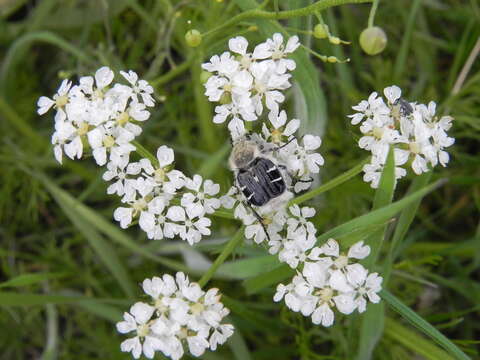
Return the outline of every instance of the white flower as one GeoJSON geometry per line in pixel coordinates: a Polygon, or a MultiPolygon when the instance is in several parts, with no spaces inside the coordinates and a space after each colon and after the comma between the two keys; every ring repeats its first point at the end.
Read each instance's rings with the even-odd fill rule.
{"type": "Polygon", "coordinates": [[[134,139],[133,134],[122,128],[115,128],[103,126],[99,126],[88,133],[87,135],[89,143],[92,148],[92,153],[98,165],[102,166],[106,164],[109,157],[110,161],[117,163],[120,162],[122,157],[126,156],[136,149],[130,142],[134,139]]]}
{"type": "Polygon", "coordinates": [[[220,75],[229,77],[236,73],[239,68],[239,64],[230,53],[224,52],[221,56],[215,55],[211,57],[210,62],[202,64],[203,69],[209,72],[216,72],[220,75]]]}
{"type": "Polygon", "coordinates": [[[381,97],[377,97],[378,95],[375,91],[369,96],[368,100],[363,100],[357,105],[352,107],[353,110],[357,111],[357,113],[347,116],[351,118],[351,124],[355,125],[359,124],[363,119],[367,119],[376,120],[381,122],[386,121],[383,119],[389,115],[390,111],[386,105],[381,97]]]}
{"type": "Polygon", "coordinates": [[[103,175],[103,179],[106,181],[110,181],[114,180],[116,181],[107,188],[107,194],[117,194],[118,196],[122,196],[127,193],[130,194],[135,191],[135,187],[136,179],[128,177],[130,176],[139,174],[141,170],[141,165],[137,162],[129,163],[129,156],[125,156],[120,158],[118,162],[111,162],[107,163],[107,171],[103,175]]]}
{"type": "Polygon", "coordinates": [[[122,198],[122,202],[127,203],[131,207],[120,207],[115,210],[113,215],[115,220],[119,222],[121,227],[125,229],[130,225],[134,217],[141,216],[143,212],[148,211],[149,206],[149,202],[152,201],[151,194],[153,187],[141,177],[136,179],[134,187],[136,191],[128,193],[125,193],[124,197],[122,198]]]}
{"type": "Polygon", "coordinates": [[[289,79],[292,75],[288,74],[280,74],[276,73],[274,68],[268,62],[262,62],[258,63],[251,64],[251,72],[253,76],[253,90],[255,94],[252,98],[253,103],[255,108],[256,114],[260,116],[263,112],[263,102],[269,110],[277,113],[279,110],[279,104],[285,100],[285,96],[281,92],[291,86],[289,79]]]}
{"type": "Polygon", "coordinates": [[[177,229],[175,223],[167,220],[167,209],[164,198],[160,196],[157,196],[147,203],[147,208],[140,213],[139,220],[139,227],[146,232],[149,239],[158,240],[165,238],[172,238],[175,236],[177,229]]]}
{"type": "Polygon", "coordinates": [[[321,143],[321,138],[317,136],[306,134],[303,139],[303,146],[296,146],[295,152],[289,156],[288,163],[289,169],[294,172],[300,177],[302,177],[311,173],[319,173],[319,166],[322,166],[324,164],[324,160],[322,156],[318,153],[313,151],[320,147],[321,143]]]}
{"type": "Polygon", "coordinates": [[[61,84],[57,91],[57,93],[53,95],[53,99],[43,96],[40,97],[37,103],[38,109],[37,114],[42,115],[49,111],[50,108],[55,105],[55,107],[60,115],[58,120],[65,120],[66,116],[64,109],[69,100],[69,92],[71,88],[72,84],[68,79],[64,79],[61,84]]]}
{"type": "Polygon", "coordinates": [[[293,205],[289,207],[290,213],[295,217],[289,217],[287,221],[289,231],[295,231],[299,230],[304,231],[310,236],[315,236],[316,230],[313,224],[306,219],[313,217],[315,214],[315,209],[310,207],[303,207],[301,208],[297,205],[293,205]]]}
{"type": "Polygon", "coordinates": [[[194,175],[193,179],[187,179],[185,185],[186,189],[193,190],[193,192],[188,192],[183,194],[181,201],[181,206],[187,207],[193,204],[200,204],[203,208],[206,214],[211,214],[220,207],[220,200],[214,197],[220,190],[220,186],[212,181],[208,179],[204,181],[200,175],[194,175]]]}
{"type": "Polygon", "coordinates": [[[148,84],[148,82],[144,80],[138,80],[138,75],[134,71],[130,70],[128,72],[120,71],[120,73],[130,84],[133,90],[132,99],[137,102],[139,101],[138,96],[140,96],[142,100],[145,105],[150,107],[154,106],[154,100],[152,96],[154,91],[152,86],[148,84]]]}
{"type": "Polygon", "coordinates": [[[209,227],[211,224],[211,220],[207,218],[203,217],[203,209],[201,205],[197,204],[192,204],[185,209],[179,206],[173,206],[169,208],[166,217],[175,222],[176,222],[176,231],[182,239],[187,241],[191,245],[192,245],[200,241],[203,235],[210,235],[210,231],[209,227]]]}
{"type": "Polygon", "coordinates": [[[392,85],[394,86],[386,87],[384,90],[384,94],[388,101],[389,106],[390,105],[393,105],[397,103],[401,96],[401,90],[398,86],[392,85]]]}
{"type": "Polygon", "coordinates": [[[296,64],[294,60],[285,58],[290,54],[294,52],[300,45],[297,35],[290,37],[285,46],[283,36],[279,33],[275,33],[271,39],[267,39],[265,43],[260,44],[254,49],[253,56],[257,59],[265,59],[270,58],[274,64],[277,72],[281,75],[287,71],[291,71],[296,68],[296,64]]]}
{"type": "Polygon", "coordinates": [[[72,138],[74,138],[77,130],[72,124],[66,121],[57,121],[55,124],[55,131],[52,136],[51,141],[54,146],[54,154],[57,161],[62,165],[63,155],[64,150],[70,158],[74,159],[76,155],[79,159],[81,157],[83,148],[82,144],[77,142],[71,141],[72,138]]]}
{"type": "Polygon", "coordinates": [[[122,334],[136,331],[136,336],[122,342],[121,349],[124,352],[131,352],[134,358],[137,359],[141,356],[142,352],[148,358],[153,358],[157,345],[158,341],[155,336],[152,335],[149,322],[155,309],[146,303],[139,302],[130,307],[130,313],[124,313],[124,320],[116,324],[117,330],[122,334]]]}
{"type": "Polygon", "coordinates": [[[369,274],[367,270],[359,264],[350,265],[350,267],[355,267],[355,270],[351,270],[347,275],[348,281],[356,292],[351,295],[355,302],[355,306],[361,314],[366,310],[366,300],[368,299],[373,303],[377,303],[381,300],[377,293],[382,289],[381,285],[384,278],[378,276],[378,273],[373,273],[369,274]]]}
{"type": "MultiPolygon", "coordinates": [[[[296,268],[299,264],[304,262],[307,258],[307,253],[314,245],[316,240],[315,236],[306,232],[305,228],[301,227],[293,231],[291,228],[287,229],[286,238],[281,240],[281,249],[278,254],[279,259],[281,262],[285,262],[292,268],[296,268]]],[[[274,242],[273,245],[277,245],[274,242]]]]}
{"type": "Polygon", "coordinates": [[[181,188],[185,185],[186,177],[182,172],[171,168],[174,161],[174,153],[172,149],[162,144],[157,150],[158,166],[153,167],[149,159],[141,159],[140,162],[148,180],[154,186],[163,193],[170,195],[175,194],[177,190],[181,188]]]}
{"type": "Polygon", "coordinates": [[[273,128],[270,131],[265,124],[262,124],[262,132],[266,140],[271,140],[274,144],[281,145],[285,143],[283,140],[284,138],[289,139],[298,129],[300,125],[300,120],[296,119],[292,119],[287,124],[287,117],[286,112],[283,110],[278,113],[271,111],[268,117],[271,124],[273,128]]]}

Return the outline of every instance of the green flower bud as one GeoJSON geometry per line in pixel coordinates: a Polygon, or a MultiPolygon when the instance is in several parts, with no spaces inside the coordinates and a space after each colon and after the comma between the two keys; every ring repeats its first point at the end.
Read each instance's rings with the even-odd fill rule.
{"type": "Polygon", "coordinates": [[[202,41],[202,37],[201,33],[197,30],[195,29],[191,29],[193,30],[189,30],[185,35],[185,39],[188,46],[192,47],[196,47],[200,45],[202,41]]]}
{"type": "Polygon", "coordinates": [[[329,42],[335,45],[337,45],[341,43],[342,42],[341,39],[335,36],[330,36],[329,38],[329,42]]]}
{"type": "Polygon", "coordinates": [[[232,102],[232,98],[230,93],[228,92],[224,92],[221,96],[219,102],[219,103],[223,105],[228,104],[230,104],[232,102]]]}
{"type": "Polygon", "coordinates": [[[370,27],[362,31],[359,39],[360,45],[364,52],[370,55],[376,55],[382,52],[385,48],[387,44],[387,36],[385,32],[380,27],[374,26],[375,27],[370,27]]]}
{"type": "Polygon", "coordinates": [[[328,37],[329,35],[329,30],[328,25],[324,24],[318,24],[314,27],[313,36],[318,39],[323,39],[328,37]]]}

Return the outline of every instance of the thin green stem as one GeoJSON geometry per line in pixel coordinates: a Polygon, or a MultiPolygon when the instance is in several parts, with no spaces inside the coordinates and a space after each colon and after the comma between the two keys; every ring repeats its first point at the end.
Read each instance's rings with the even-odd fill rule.
{"type": "Polygon", "coordinates": [[[374,20],[377,9],[378,8],[379,0],[373,0],[373,3],[370,12],[368,20],[368,27],[373,27],[374,23],[374,20]]]}
{"type": "Polygon", "coordinates": [[[243,225],[235,234],[231,239],[224,247],[221,252],[212,265],[207,271],[201,278],[198,283],[201,287],[205,286],[209,280],[210,280],[217,270],[225,261],[236,248],[242,241],[244,238],[243,230],[244,231],[243,225]]]}
{"type": "Polygon", "coordinates": [[[158,88],[158,87],[180,75],[189,69],[190,66],[193,62],[195,58],[194,56],[190,56],[189,58],[179,65],[173,68],[168,72],[150,81],[150,83],[153,87],[158,88]]]}
{"type": "Polygon", "coordinates": [[[136,152],[141,156],[148,159],[153,163],[151,164],[158,166],[158,159],[148,150],[139,143],[136,141],[132,141],[132,143],[136,148],[136,152]]]}
{"type": "Polygon", "coordinates": [[[361,162],[351,169],[333,179],[326,183],[302,195],[295,198],[290,201],[289,205],[298,204],[302,203],[315,197],[341,184],[350,179],[358,174],[362,171],[363,167],[369,160],[369,157],[361,162]]]}
{"type": "Polygon", "coordinates": [[[248,10],[235,16],[221,25],[204,33],[203,36],[205,37],[221,31],[226,28],[237,24],[245,20],[258,18],[275,20],[306,16],[314,13],[317,11],[321,11],[331,7],[347,4],[368,3],[374,0],[320,0],[308,6],[292,10],[288,10],[275,12],[271,12],[257,9],[248,10]]]}

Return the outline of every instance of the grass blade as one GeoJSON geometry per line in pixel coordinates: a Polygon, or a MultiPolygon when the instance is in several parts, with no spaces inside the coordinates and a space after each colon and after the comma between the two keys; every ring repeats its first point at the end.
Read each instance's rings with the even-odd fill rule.
{"type": "Polygon", "coordinates": [[[9,287],[18,287],[32,285],[40,283],[46,280],[59,278],[65,276],[65,274],[59,273],[33,273],[29,274],[22,274],[2,283],[0,283],[0,288],[9,287]]]}
{"type": "Polygon", "coordinates": [[[115,225],[106,220],[105,218],[74,198],[68,193],[58,187],[45,176],[37,173],[35,175],[41,179],[50,193],[54,193],[70,208],[74,208],[76,213],[83,218],[88,225],[93,227],[113,241],[129,249],[134,252],[174,270],[192,273],[185,265],[177,261],[155,255],[150,251],[143,248],[130,239],[128,235],[122,230],[115,225]]]}
{"type": "MultiPolygon", "coordinates": [[[[400,215],[391,241],[390,248],[385,261],[383,273],[384,280],[384,284],[387,283],[392,269],[393,263],[398,255],[399,248],[410,226],[414,219],[421,201],[421,199],[418,199],[411,204],[411,206],[403,210],[400,215]]],[[[407,194],[413,193],[426,186],[430,180],[432,175],[432,171],[420,175],[414,179],[407,194]]]]}
{"type": "Polygon", "coordinates": [[[469,360],[470,358],[452,342],[429,323],[426,321],[387,290],[383,289],[380,293],[380,295],[385,302],[395,311],[421,332],[430,338],[452,355],[455,359],[462,360],[469,360]]]}
{"type": "Polygon", "coordinates": [[[51,192],[55,199],[70,220],[80,232],[81,232],[111,273],[116,279],[121,287],[129,297],[133,297],[135,292],[133,283],[128,271],[126,269],[118,256],[116,251],[108,242],[77,213],[74,208],[69,207],[55,191],[51,192]]]}
{"type": "Polygon", "coordinates": [[[454,360],[451,356],[431,342],[425,339],[415,332],[411,331],[395,320],[390,318],[386,318],[385,335],[420,355],[426,359],[433,360],[454,360]]]}
{"type": "MultiPolygon", "coordinates": [[[[378,304],[370,304],[362,319],[357,360],[366,360],[371,359],[375,348],[382,335],[384,326],[384,304],[382,302],[378,304]]],[[[388,154],[386,163],[380,179],[379,185],[374,198],[372,210],[376,210],[390,204],[392,200],[396,183],[395,174],[395,169],[394,150],[390,148],[388,154]]],[[[372,251],[369,257],[364,260],[366,266],[369,270],[376,261],[386,234],[387,224],[372,233],[366,240],[366,243],[370,245],[372,251]]]]}
{"type": "Polygon", "coordinates": [[[321,244],[330,238],[335,238],[352,232],[366,226],[382,223],[387,221],[400,211],[410,205],[415,201],[421,198],[444,184],[447,180],[441,179],[432,184],[421,189],[412,194],[387,206],[382,207],[369,213],[351,220],[328,231],[317,238],[317,243],[321,244]]]}

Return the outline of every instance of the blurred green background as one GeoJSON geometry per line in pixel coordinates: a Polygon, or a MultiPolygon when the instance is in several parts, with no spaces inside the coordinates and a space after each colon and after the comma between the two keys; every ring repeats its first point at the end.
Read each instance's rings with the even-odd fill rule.
{"type": "MultiPolygon", "coordinates": [[[[381,0],[374,23],[386,31],[389,42],[385,51],[374,57],[363,54],[357,39],[367,24],[370,4],[344,5],[321,13],[333,34],[352,44],[339,46],[311,37],[308,33],[318,21],[314,16],[276,22],[249,20],[207,37],[197,49],[185,45],[184,35],[190,27],[205,32],[248,9],[257,6],[255,0],[89,0],[0,0],[0,267],[0,359],[127,359],[131,356],[120,352],[119,343],[125,338],[117,334],[114,324],[142,292],[137,284],[147,277],[186,269],[196,280],[237,228],[237,222],[215,218],[212,237],[192,249],[180,241],[150,242],[136,226],[124,232],[112,221],[112,213],[119,203],[118,198],[106,195],[106,184],[101,178],[103,171],[89,158],[59,166],[54,160],[50,142],[54,118],[36,115],[36,101],[40,95],[52,96],[62,80],[90,74],[105,64],[116,70],[133,69],[155,86],[157,104],[150,120],[144,126],[139,142],[153,153],[163,143],[175,149],[177,166],[190,176],[199,173],[220,183],[224,192],[232,182],[226,163],[229,147],[226,129],[211,122],[213,108],[203,94],[200,65],[212,55],[225,50],[229,38],[240,33],[254,44],[277,31],[299,34],[304,44],[319,53],[352,59],[346,64],[326,64],[300,50],[293,82],[286,101],[290,116],[302,119],[304,130],[323,136],[321,151],[326,160],[321,177],[324,182],[351,168],[368,155],[355,145],[360,132],[347,121],[352,106],[372,92],[393,84],[402,87],[405,99],[422,102],[437,101],[439,114],[451,114],[456,119],[450,134],[456,138],[448,168],[436,168],[431,179],[448,178],[448,183],[427,196],[420,205],[417,216],[403,242],[388,289],[448,337],[474,359],[478,357],[480,285],[480,232],[479,221],[480,195],[480,63],[475,56],[475,45],[480,37],[480,6],[478,0],[381,0]]],[[[235,260],[223,265],[211,283],[224,293],[238,331],[227,345],[202,359],[354,359],[358,354],[362,315],[338,317],[333,328],[324,329],[272,302],[273,286],[248,294],[244,286],[251,280],[276,266],[261,247],[245,244],[236,251],[235,260]]],[[[449,359],[447,354],[392,312],[387,309],[384,331],[377,334],[375,350],[366,352],[375,359],[449,359]]],[[[369,211],[374,192],[357,176],[312,202],[318,210],[315,222],[320,233],[369,211]]],[[[282,10],[307,6],[309,0],[278,0],[282,10]]],[[[402,199],[412,178],[401,180],[394,199],[402,199]]],[[[274,0],[265,9],[274,11],[274,0]]]]}

